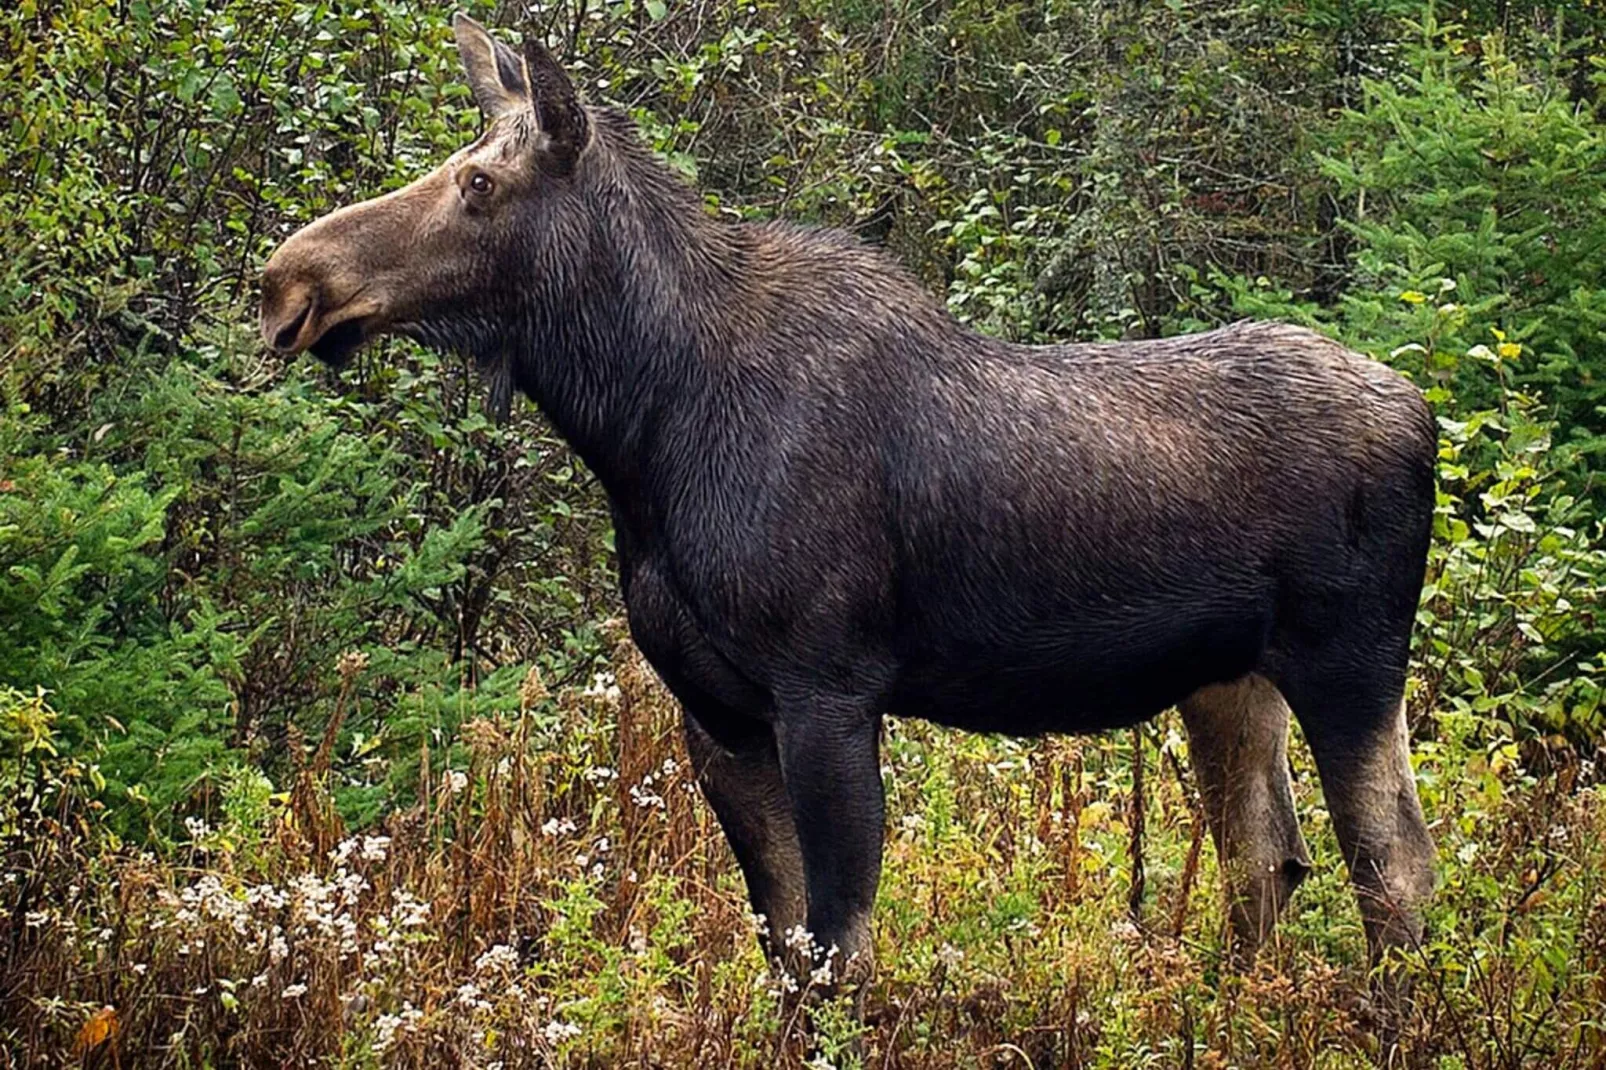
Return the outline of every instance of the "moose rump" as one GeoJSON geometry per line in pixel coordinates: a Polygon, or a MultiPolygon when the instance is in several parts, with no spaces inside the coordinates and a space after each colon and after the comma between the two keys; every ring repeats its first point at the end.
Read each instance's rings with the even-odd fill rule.
{"type": "Polygon", "coordinates": [[[288,238],[263,272],[262,335],[272,348],[340,363],[370,338],[391,332],[474,354],[539,405],[606,488],[614,518],[621,584],[634,639],[684,707],[689,753],[780,959],[851,982],[870,968],[870,912],[879,882],[884,816],[878,730],[888,711],[1000,733],[1091,732],[1181,708],[1213,837],[1231,888],[1234,941],[1240,960],[1253,954],[1310,863],[1294,814],[1286,751],[1291,709],[1310,743],[1374,953],[1417,938],[1433,853],[1413,783],[1402,695],[1434,504],[1435,429],[1419,392],[1401,376],[1306,329],[1251,323],[1164,341],[1027,347],[971,333],[892,260],[839,234],[778,224],[723,224],[648,150],[625,115],[581,101],[558,62],[534,41],[519,54],[459,15],[457,41],[487,125],[482,137],[406,188],[332,213],[288,238]]]}
{"type": "Polygon", "coordinates": [[[1258,671],[1285,678],[1289,654],[1354,618],[1394,637],[1388,661],[1401,669],[1431,522],[1433,431],[1416,391],[1385,369],[1297,327],[1245,324],[1206,335],[1120,346],[1065,346],[1007,354],[912,394],[901,406],[883,454],[903,460],[888,476],[900,669],[891,708],[959,727],[1024,734],[1124,726],[1176,704],[1200,687],[1258,671]]]}

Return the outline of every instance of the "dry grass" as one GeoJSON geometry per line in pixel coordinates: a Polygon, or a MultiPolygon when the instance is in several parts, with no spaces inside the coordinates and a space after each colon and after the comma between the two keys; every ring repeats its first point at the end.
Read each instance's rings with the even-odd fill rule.
{"type": "MultiPolygon", "coordinates": [[[[7,1066],[771,1067],[805,1059],[757,946],[735,866],[686,769],[675,706],[628,646],[619,648],[615,680],[550,697],[532,676],[517,711],[465,725],[468,767],[426,778],[419,805],[373,829],[347,834],[328,799],[329,747],[317,744],[293,789],[203,828],[180,858],[158,858],[115,845],[72,791],[8,841],[0,936],[0,1033],[7,1066]]],[[[1223,973],[1220,895],[1176,731],[1166,719],[1146,738],[1141,836],[1134,836],[1133,735],[1030,743],[948,733],[908,721],[891,724],[883,753],[890,787],[886,875],[877,917],[878,977],[869,996],[866,1049],[872,1067],[1334,1067],[1370,1065],[1377,1053],[1360,930],[1309,771],[1300,777],[1301,807],[1319,864],[1257,972],[1244,978],[1223,973]],[[1133,842],[1145,860],[1136,924],[1130,915],[1133,842]]],[[[1432,943],[1415,954],[1421,998],[1395,1061],[1406,1066],[1587,1068],[1606,1065],[1601,1006],[1606,998],[1606,799],[1589,766],[1567,753],[1522,756],[1510,745],[1476,747],[1447,720],[1421,752],[1422,782],[1444,862],[1432,943]]],[[[826,1009],[822,1063],[851,1030],[826,1009]]]]}

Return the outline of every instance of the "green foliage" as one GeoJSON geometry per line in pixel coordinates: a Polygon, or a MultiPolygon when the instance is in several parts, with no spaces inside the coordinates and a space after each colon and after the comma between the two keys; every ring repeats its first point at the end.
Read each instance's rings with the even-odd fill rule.
{"type": "Polygon", "coordinates": [[[1406,24],[1396,72],[1363,80],[1360,99],[1317,138],[1327,149],[1319,164],[1348,208],[1339,225],[1353,243],[1353,264],[1338,300],[1323,305],[1306,280],[1209,273],[1183,323],[1245,315],[1288,319],[1317,327],[1415,377],[1440,416],[1439,518],[1419,624],[1415,699],[1423,710],[1472,709],[1485,719],[1490,738],[1561,732],[1582,743],[1602,732],[1600,653],[1606,645],[1599,615],[1606,572],[1600,492],[1592,475],[1602,401],[1596,386],[1603,360],[1601,259],[1606,241],[1606,131],[1588,102],[1568,98],[1568,83],[1546,73],[1559,61],[1543,47],[1519,62],[1500,34],[1470,38],[1461,26],[1439,26],[1429,9],[1421,21],[1406,24]]]}
{"type": "Polygon", "coordinates": [[[529,415],[500,430],[477,411],[468,367],[398,346],[348,378],[345,394],[307,366],[276,367],[255,353],[250,287],[262,255],[294,221],[415,176],[472,135],[478,122],[449,46],[448,10],[379,3],[353,13],[338,5],[240,1],[208,6],[69,4],[51,11],[28,2],[0,14],[0,126],[8,145],[0,175],[0,450],[0,682],[49,690],[68,747],[103,742],[109,800],[130,829],[171,830],[177,814],[215,809],[219,787],[258,767],[283,780],[303,760],[298,741],[319,734],[335,707],[334,660],[347,649],[364,649],[384,671],[341,724],[342,807],[367,820],[413,790],[420,744],[516,683],[525,659],[584,674],[607,596],[602,506],[582,474],[529,415]]]}
{"type": "MultiPolygon", "coordinates": [[[[1470,39],[1457,27],[1428,22],[1412,26],[1407,72],[1396,81],[1367,81],[1364,107],[1341,118],[1332,134],[1335,150],[1322,163],[1343,194],[1357,198],[1350,228],[1359,240],[1356,281],[1344,299],[1340,329],[1346,337],[1365,339],[1423,327],[1434,320],[1433,304],[1393,299],[1448,278],[1461,313],[1443,326],[1445,348],[1458,352],[1488,341],[1496,328],[1525,350],[1513,378],[1524,386],[1542,388],[1563,430],[1562,441],[1585,463],[1606,444],[1606,357],[1606,129],[1589,104],[1570,99],[1565,85],[1512,58],[1499,34],[1470,39]]],[[[1486,377],[1472,375],[1456,383],[1468,403],[1487,407],[1496,399],[1486,377]]]]}
{"type": "Polygon", "coordinates": [[[1600,738],[1603,728],[1602,692],[1606,678],[1598,659],[1600,634],[1595,618],[1601,604],[1606,565],[1598,523],[1580,518],[1574,497],[1557,491],[1550,423],[1543,420],[1534,397],[1511,389],[1501,395],[1501,409],[1471,411],[1464,420],[1444,417],[1432,570],[1419,616],[1418,675],[1424,709],[1468,711],[1492,722],[1491,730],[1524,736],[1561,731],[1581,742],[1600,738]]]}
{"type": "Polygon", "coordinates": [[[152,481],[139,472],[123,479],[106,464],[85,461],[67,462],[24,435],[6,434],[4,447],[16,458],[6,495],[0,495],[0,606],[0,654],[6,684],[45,687],[68,716],[67,740],[86,744],[107,730],[117,733],[126,767],[113,756],[108,763],[115,784],[145,801],[158,764],[172,772],[165,780],[177,784],[193,778],[219,757],[224,747],[218,716],[230,694],[217,675],[239,661],[240,645],[202,605],[193,618],[173,626],[157,611],[156,596],[164,581],[164,561],[151,550],[162,540],[175,491],[151,492],[152,481]]]}
{"type": "Polygon", "coordinates": [[[41,689],[30,695],[9,687],[0,686],[0,842],[12,842],[36,835],[49,815],[62,813],[71,799],[104,791],[105,783],[93,753],[63,756],[58,735],[58,717],[41,689]]]}
{"type": "MultiPolygon", "coordinates": [[[[437,635],[420,603],[463,579],[471,553],[484,543],[485,504],[432,526],[406,458],[369,430],[347,402],[294,385],[251,394],[228,391],[217,379],[180,362],[133,383],[135,400],[117,402],[113,419],[77,451],[54,445],[35,421],[6,423],[14,466],[0,504],[0,593],[6,612],[0,619],[0,677],[18,686],[45,686],[64,715],[64,738],[81,742],[105,737],[104,766],[111,788],[163,815],[245,756],[230,751],[257,743],[282,745],[289,711],[273,704],[299,692],[316,700],[338,652],[393,640],[409,628],[437,635]]],[[[397,685],[439,679],[444,655],[435,649],[395,669],[397,685]]]]}

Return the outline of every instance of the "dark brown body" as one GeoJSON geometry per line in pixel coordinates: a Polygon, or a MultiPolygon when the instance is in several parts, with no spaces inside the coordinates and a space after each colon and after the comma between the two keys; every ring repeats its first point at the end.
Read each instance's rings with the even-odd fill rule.
{"type": "Polygon", "coordinates": [[[1375,950],[1416,937],[1432,856],[1409,768],[1401,700],[1433,509],[1434,426],[1416,388],[1388,369],[1301,328],[1245,324],[1167,341],[1029,348],[968,333],[894,263],[830,231],[715,224],[614,113],[584,108],[544,50],[517,56],[462,19],[458,38],[491,127],[483,139],[407,190],[333,214],[286,241],[264,275],[263,333],[276,347],[340,360],[367,336],[387,330],[478,353],[537,401],[604,482],[614,508],[624,592],[635,640],[683,704],[700,779],[775,935],[803,925],[838,971],[867,968],[883,826],[878,723],[888,711],[972,729],[1028,734],[1108,729],[1181,704],[1214,833],[1231,875],[1239,951],[1252,953],[1309,863],[1292,811],[1285,748],[1290,705],[1310,739],[1375,950]]]}

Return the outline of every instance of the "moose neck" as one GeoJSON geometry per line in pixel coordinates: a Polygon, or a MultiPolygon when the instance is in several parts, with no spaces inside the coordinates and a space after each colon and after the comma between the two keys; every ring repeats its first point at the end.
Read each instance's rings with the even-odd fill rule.
{"type": "Polygon", "coordinates": [[[557,273],[557,298],[537,299],[523,318],[529,333],[514,366],[515,383],[534,400],[616,500],[639,498],[648,483],[660,483],[665,473],[647,473],[648,455],[664,417],[709,387],[709,356],[722,344],[719,309],[742,286],[741,253],[737,229],[718,224],[704,213],[693,192],[648,154],[633,145],[608,147],[613,154],[599,162],[605,173],[585,191],[592,226],[581,261],[557,273]]]}

